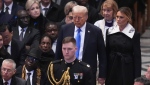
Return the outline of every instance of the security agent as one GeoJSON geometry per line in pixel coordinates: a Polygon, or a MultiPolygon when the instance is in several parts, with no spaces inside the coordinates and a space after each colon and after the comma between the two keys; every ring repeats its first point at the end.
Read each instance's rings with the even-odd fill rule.
{"type": "Polygon", "coordinates": [[[76,49],[77,51],[76,43],[75,39],[72,37],[66,37],[62,42],[62,51],[64,58],[64,60],[61,59],[61,60],[52,61],[49,65],[47,72],[48,79],[50,84],[55,85],[93,85],[93,81],[92,76],[93,76],[92,71],[90,65],[87,64],[83,62],[78,60],[75,55],[76,49]]]}

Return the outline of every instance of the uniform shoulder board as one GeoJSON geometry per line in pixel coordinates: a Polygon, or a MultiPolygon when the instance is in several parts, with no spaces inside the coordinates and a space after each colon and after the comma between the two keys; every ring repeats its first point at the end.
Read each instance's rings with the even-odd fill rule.
{"type": "Polygon", "coordinates": [[[61,60],[56,60],[51,62],[51,64],[53,64],[61,62],[63,59],[59,59],[61,60]]]}
{"type": "Polygon", "coordinates": [[[79,62],[80,64],[89,68],[90,66],[90,65],[84,62],[80,61],[79,62]]]}

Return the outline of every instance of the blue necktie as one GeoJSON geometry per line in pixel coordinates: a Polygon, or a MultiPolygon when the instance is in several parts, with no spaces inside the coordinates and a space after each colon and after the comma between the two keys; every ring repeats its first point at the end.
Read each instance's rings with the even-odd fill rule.
{"type": "Polygon", "coordinates": [[[77,31],[76,42],[77,47],[76,56],[77,60],[79,56],[80,47],[81,37],[80,33],[81,31],[81,30],[79,27],[77,31]]]}

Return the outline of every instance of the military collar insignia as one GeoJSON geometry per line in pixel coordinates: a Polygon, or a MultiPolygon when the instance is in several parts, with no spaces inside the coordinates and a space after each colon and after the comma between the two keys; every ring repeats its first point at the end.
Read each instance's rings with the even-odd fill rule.
{"type": "MultiPolygon", "coordinates": [[[[135,31],[135,30],[131,24],[127,24],[127,25],[122,32],[123,33],[130,38],[133,38],[135,31]]],[[[119,27],[120,26],[116,25],[113,27],[109,28],[108,35],[113,34],[119,32],[120,32],[119,27]]]]}

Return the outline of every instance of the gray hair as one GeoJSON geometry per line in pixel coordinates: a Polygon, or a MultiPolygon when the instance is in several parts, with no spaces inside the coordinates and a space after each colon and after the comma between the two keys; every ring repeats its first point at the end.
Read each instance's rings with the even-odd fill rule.
{"type": "Polygon", "coordinates": [[[88,11],[86,7],[84,6],[76,5],[78,6],[75,6],[73,7],[72,12],[81,12],[86,14],[87,15],[88,15],[88,11]]]}
{"type": "Polygon", "coordinates": [[[13,67],[13,69],[16,69],[16,62],[15,64],[14,60],[10,59],[7,59],[3,60],[2,64],[5,62],[12,63],[13,67]]]}

